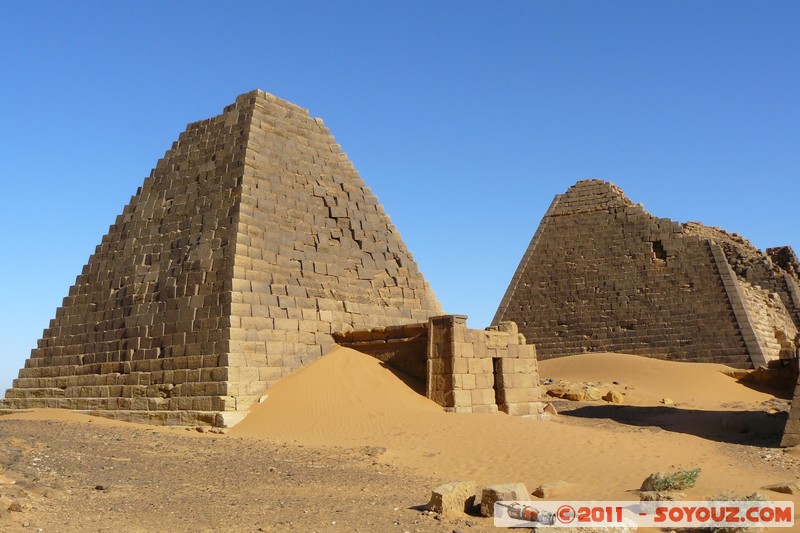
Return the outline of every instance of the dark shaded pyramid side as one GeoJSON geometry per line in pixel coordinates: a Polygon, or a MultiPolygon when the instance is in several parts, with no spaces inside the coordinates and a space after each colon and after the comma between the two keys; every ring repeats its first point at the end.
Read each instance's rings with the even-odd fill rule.
{"type": "Polygon", "coordinates": [[[173,424],[230,424],[277,378],[321,355],[332,343],[330,332],[354,327],[388,325],[426,318],[442,310],[392,225],[320,121],[309,117],[305,110],[260,91],[243,94],[219,116],[191,124],[152,172],[92,255],[0,406],[4,408],[57,407],[89,411],[115,418],[173,424]]]}

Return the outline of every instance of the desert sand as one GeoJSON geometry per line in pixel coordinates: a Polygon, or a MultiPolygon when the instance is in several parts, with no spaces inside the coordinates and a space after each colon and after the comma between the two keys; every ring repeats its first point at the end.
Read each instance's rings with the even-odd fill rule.
{"type": "MultiPolygon", "coordinates": [[[[449,414],[420,394],[420,384],[388,368],[374,358],[345,348],[339,348],[276,384],[242,422],[222,435],[110,422],[72,413],[37,412],[0,417],[0,427],[7,436],[11,422],[28,420],[30,424],[56,418],[70,427],[94,426],[110,432],[162,434],[185,441],[184,451],[211,439],[259,448],[307,452],[311,449],[333,459],[354,450],[366,450],[366,461],[421,485],[396,487],[397,506],[407,512],[396,531],[452,531],[454,523],[413,518],[435,484],[468,479],[483,484],[522,481],[531,490],[544,483],[567,482],[556,499],[603,500],[639,500],[636,490],[650,473],[675,468],[702,468],[696,487],[686,491],[686,499],[704,499],[728,492],[742,497],[757,491],[772,499],[800,501],[797,497],[764,492],[764,485],[800,480],[800,463],[797,451],[777,449],[785,415],[775,407],[789,403],[775,397],[780,391],[756,390],[724,374],[722,365],[669,362],[622,354],[586,354],[539,362],[541,379],[590,384],[604,391],[614,389],[625,394],[622,405],[611,405],[602,400],[580,403],[552,400],[562,414],[546,420],[512,417],[505,414],[449,414]],[[663,398],[673,399],[675,405],[663,405],[663,398]]],[[[456,526],[474,531],[492,529],[489,519],[463,517],[456,526]]],[[[179,458],[169,454],[164,461],[193,461],[186,451],[179,458]]],[[[198,483],[214,485],[218,475],[211,473],[198,483]]],[[[335,469],[331,469],[331,484],[337,484],[335,469]]],[[[303,526],[317,525],[311,518],[303,526]]],[[[27,512],[35,519],[35,509],[27,512]]]]}
{"type": "MultiPolygon", "coordinates": [[[[647,412],[641,413],[639,423],[621,423],[605,420],[600,424],[562,415],[546,421],[495,414],[470,414],[448,413],[419,394],[376,359],[342,347],[275,385],[263,402],[229,433],[236,436],[294,442],[316,446],[379,446],[387,448],[387,457],[419,472],[440,476],[443,482],[461,479],[474,479],[480,484],[521,481],[532,489],[545,482],[564,481],[570,484],[561,496],[577,499],[631,499],[648,474],[671,467],[700,467],[704,470],[692,495],[704,497],[731,490],[750,494],[764,485],[782,481],[788,473],[766,466],[756,469],[736,458],[723,446],[727,436],[738,439],[744,423],[737,416],[744,404],[754,409],[774,396],[753,390],[722,373],[723,366],[668,362],[621,354],[580,355],[540,363],[542,377],[557,375],[571,381],[618,381],[629,393],[636,406],[652,406],[654,415],[672,411],[689,423],[699,409],[704,412],[703,424],[719,430],[718,441],[678,430],[672,432],[647,424],[647,412]],[[677,402],[674,408],[658,405],[665,395],[677,402]],[[738,411],[723,405],[739,405],[738,411]]],[[[747,422],[768,431],[780,432],[780,420],[775,416],[772,426],[766,413],[747,422]]],[[[595,402],[603,408],[625,411],[629,406],[604,406],[605,402],[595,402]]]]}

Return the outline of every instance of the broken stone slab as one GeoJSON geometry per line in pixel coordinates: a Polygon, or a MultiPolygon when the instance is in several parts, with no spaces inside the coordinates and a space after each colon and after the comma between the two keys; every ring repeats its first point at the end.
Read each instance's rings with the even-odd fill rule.
{"type": "Polygon", "coordinates": [[[576,387],[573,387],[568,390],[563,397],[564,398],[570,401],[583,401],[585,397],[586,393],[584,389],[576,387]]]}
{"type": "Polygon", "coordinates": [[[476,491],[476,483],[473,481],[457,481],[445,484],[436,487],[432,491],[430,501],[425,505],[425,509],[434,512],[444,515],[450,515],[463,513],[469,511],[473,505],[476,491]]]}
{"type": "Polygon", "coordinates": [[[585,388],[584,395],[584,399],[587,401],[599,401],[603,395],[601,390],[595,387],[589,387],[585,388]]]}
{"type": "Polygon", "coordinates": [[[762,487],[762,489],[783,494],[796,495],[800,494],[800,487],[797,483],[791,482],[787,482],[785,483],[781,483],[773,484],[762,487]]]}
{"type": "Polygon", "coordinates": [[[548,414],[552,416],[557,416],[558,414],[557,410],[553,404],[551,403],[547,403],[544,408],[543,410],[543,414],[548,414]]]}
{"type": "Polygon", "coordinates": [[[482,516],[489,517],[493,516],[495,502],[500,501],[529,501],[529,493],[526,487],[523,483],[507,483],[505,484],[497,484],[484,487],[481,493],[481,512],[482,516]]]}
{"type": "Polygon", "coordinates": [[[565,488],[569,486],[570,484],[564,481],[556,481],[554,482],[546,483],[541,485],[534,490],[532,494],[537,497],[542,498],[546,498],[555,496],[565,488]]]}
{"type": "Polygon", "coordinates": [[[548,389],[546,393],[549,396],[557,398],[563,398],[568,392],[566,388],[560,386],[556,386],[548,389]]]}

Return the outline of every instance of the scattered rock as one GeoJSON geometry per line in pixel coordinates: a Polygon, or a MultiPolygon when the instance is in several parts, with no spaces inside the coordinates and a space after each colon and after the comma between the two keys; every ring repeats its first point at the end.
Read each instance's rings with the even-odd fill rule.
{"type": "Polygon", "coordinates": [[[534,490],[532,494],[537,497],[542,498],[546,498],[556,496],[558,492],[568,486],[570,484],[562,480],[549,483],[543,484],[538,487],[534,490]]]}
{"type": "Polygon", "coordinates": [[[492,517],[494,510],[494,503],[498,501],[527,501],[529,498],[529,492],[523,483],[509,483],[492,485],[483,488],[481,496],[481,514],[486,517],[492,517]]]}
{"type": "Polygon", "coordinates": [[[664,397],[666,398],[661,398],[663,399],[659,402],[661,403],[669,406],[674,405],[674,401],[670,398],[668,397],[664,397]]]}
{"type": "Polygon", "coordinates": [[[204,426],[197,426],[196,429],[196,431],[202,433],[206,433],[208,430],[208,428],[204,426]]]}
{"type": "Polygon", "coordinates": [[[602,399],[603,395],[601,390],[595,387],[587,387],[584,392],[584,399],[587,401],[598,401],[602,399]]]}
{"type": "Polygon", "coordinates": [[[103,485],[99,484],[94,487],[96,491],[107,491],[111,488],[110,487],[109,485],[103,485]]]}
{"type": "Polygon", "coordinates": [[[783,494],[796,495],[800,494],[800,487],[797,483],[791,482],[782,483],[774,484],[762,487],[763,489],[783,494]]]}
{"type": "Polygon", "coordinates": [[[602,399],[610,403],[617,404],[622,404],[624,401],[624,395],[618,391],[614,390],[609,390],[603,397],[602,399]]]}
{"type": "Polygon", "coordinates": [[[552,403],[547,403],[544,408],[543,411],[544,414],[548,414],[552,416],[554,416],[558,415],[558,413],[555,407],[552,403]]]}
{"type": "Polygon", "coordinates": [[[547,390],[547,395],[553,397],[559,398],[563,398],[567,393],[567,389],[558,385],[557,387],[552,387],[547,390]]]}
{"type": "Polygon", "coordinates": [[[373,446],[369,446],[364,449],[367,456],[373,457],[378,456],[383,454],[387,451],[385,447],[373,446]]]}
{"type": "Polygon", "coordinates": [[[431,494],[430,501],[426,504],[425,509],[429,511],[445,515],[459,514],[468,511],[472,506],[474,501],[476,486],[475,481],[457,481],[438,486],[433,489],[431,494]]]}
{"type": "Polygon", "coordinates": [[[581,388],[575,387],[571,387],[566,393],[563,397],[564,398],[570,401],[580,401],[584,400],[585,396],[585,390],[581,388]]]}
{"type": "Polygon", "coordinates": [[[8,510],[12,512],[22,512],[23,510],[21,505],[17,502],[14,502],[9,505],[8,510]]]}

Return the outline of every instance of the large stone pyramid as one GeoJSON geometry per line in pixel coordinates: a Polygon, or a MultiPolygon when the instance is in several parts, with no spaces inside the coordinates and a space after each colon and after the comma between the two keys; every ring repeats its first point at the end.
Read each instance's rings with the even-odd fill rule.
{"type": "Polygon", "coordinates": [[[189,125],[132,198],[87,263],[0,406],[6,408],[57,407],[97,412],[110,417],[170,424],[232,424],[274,381],[321,356],[333,343],[331,332],[419,322],[442,310],[394,226],[320,119],[311,118],[305,110],[259,90],[242,95],[219,116],[189,125]]]}
{"type": "Polygon", "coordinates": [[[736,367],[763,367],[794,358],[800,315],[800,271],[795,254],[787,247],[772,249],[763,254],[740,236],[694,223],[681,224],[653,216],[627,198],[621,190],[612,184],[597,179],[578,182],[564,194],[557,196],[541,222],[511,282],[494,318],[494,325],[504,320],[515,321],[524,336],[536,345],[539,359],[593,351],[617,351],[669,359],[724,363],[736,367]]]}

